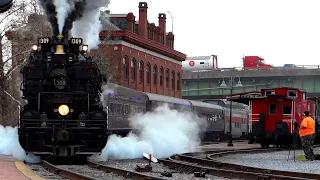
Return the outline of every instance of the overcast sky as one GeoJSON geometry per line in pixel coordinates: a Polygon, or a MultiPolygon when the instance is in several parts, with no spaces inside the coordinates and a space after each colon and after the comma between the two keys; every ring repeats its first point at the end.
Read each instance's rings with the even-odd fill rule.
{"type": "MultiPolygon", "coordinates": [[[[147,2],[149,7],[148,12],[148,20],[158,24],[158,13],[166,12],[167,16],[167,31],[171,31],[171,18],[167,11],[172,13],[174,21],[175,49],[191,56],[218,55],[218,62],[220,67],[237,67],[241,66],[242,60],[242,54],[247,55],[257,55],[265,58],[265,62],[278,66],[285,64],[308,65],[320,65],[320,0],[199,0],[195,1],[167,0],[152,0],[147,2]]],[[[136,0],[112,0],[109,8],[112,13],[124,13],[133,12],[138,20],[138,5],[140,1],[136,0]]]]}

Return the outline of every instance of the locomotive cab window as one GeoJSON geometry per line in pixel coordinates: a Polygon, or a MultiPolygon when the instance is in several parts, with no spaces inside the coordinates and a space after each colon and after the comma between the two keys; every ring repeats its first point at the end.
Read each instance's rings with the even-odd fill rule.
{"type": "Polygon", "coordinates": [[[288,93],[288,97],[297,97],[297,91],[295,90],[289,90],[288,93]]]}
{"type": "Polygon", "coordinates": [[[286,116],[291,116],[292,107],[289,105],[283,105],[283,115],[286,116]]]}
{"type": "Polygon", "coordinates": [[[271,104],[269,104],[269,114],[271,115],[275,115],[277,111],[277,105],[273,103],[271,104]]]}

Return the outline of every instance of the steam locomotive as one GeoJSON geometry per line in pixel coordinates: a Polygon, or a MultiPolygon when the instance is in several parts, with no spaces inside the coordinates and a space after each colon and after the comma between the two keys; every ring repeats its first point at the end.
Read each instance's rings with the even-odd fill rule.
{"type": "Polygon", "coordinates": [[[32,51],[28,57],[26,65],[21,69],[22,79],[22,88],[23,98],[27,103],[21,108],[19,126],[18,130],[19,136],[19,141],[23,149],[28,153],[40,156],[77,157],[77,156],[86,157],[91,155],[100,153],[106,144],[107,140],[107,116],[100,101],[101,86],[105,78],[100,72],[96,63],[86,54],[88,46],[84,44],[81,38],[64,38],[61,36],[51,38],[47,37],[42,37],[38,39],[38,44],[32,45],[32,51]]]}

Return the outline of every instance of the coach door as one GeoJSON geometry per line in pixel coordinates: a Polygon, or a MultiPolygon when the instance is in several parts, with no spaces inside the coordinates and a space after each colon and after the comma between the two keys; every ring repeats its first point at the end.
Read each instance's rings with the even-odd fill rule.
{"type": "Polygon", "coordinates": [[[302,115],[302,104],[301,100],[297,99],[299,100],[295,100],[294,103],[294,113],[293,120],[294,122],[298,122],[300,124],[302,120],[303,116],[302,115]]]}

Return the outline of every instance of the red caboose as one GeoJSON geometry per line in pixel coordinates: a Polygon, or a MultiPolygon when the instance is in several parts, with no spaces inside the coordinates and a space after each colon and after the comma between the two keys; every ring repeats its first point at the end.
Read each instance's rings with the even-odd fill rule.
{"type": "Polygon", "coordinates": [[[273,144],[277,146],[288,146],[293,143],[293,139],[294,123],[297,122],[300,124],[303,119],[303,111],[309,110],[312,117],[314,117],[315,113],[315,102],[310,100],[306,100],[306,92],[300,89],[283,87],[284,88],[261,89],[261,97],[253,98],[251,99],[252,107],[252,134],[257,142],[261,144],[262,147],[269,147],[270,144],[273,144]]]}

